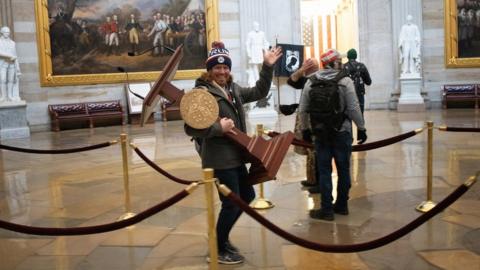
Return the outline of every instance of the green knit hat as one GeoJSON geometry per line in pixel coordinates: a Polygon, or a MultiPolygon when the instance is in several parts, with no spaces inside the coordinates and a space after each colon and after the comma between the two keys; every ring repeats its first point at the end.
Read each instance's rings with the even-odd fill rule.
{"type": "Polygon", "coordinates": [[[357,54],[356,50],[352,48],[353,49],[350,49],[347,53],[347,58],[350,59],[355,59],[357,58],[357,54]]]}

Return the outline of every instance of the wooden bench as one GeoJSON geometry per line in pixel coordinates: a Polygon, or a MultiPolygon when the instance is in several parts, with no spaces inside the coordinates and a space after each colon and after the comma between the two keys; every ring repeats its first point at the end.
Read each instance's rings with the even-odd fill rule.
{"type": "Polygon", "coordinates": [[[56,104],[48,105],[49,114],[50,114],[53,131],[60,131],[60,123],[79,122],[88,123],[90,128],[94,128],[94,123],[112,119],[120,119],[123,126],[124,122],[124,112],[119,100],[112,101],[90,102],[81,103],[63,104],[56,104]]]}
{"type": "Polygon", "coordinates": [[[455,85],[444,85],[442,88],[442,104],[444,109],[451,107],[470,107],[479,108],[480,98],[480,85],[476,84],[457,84],[455,85]]]}

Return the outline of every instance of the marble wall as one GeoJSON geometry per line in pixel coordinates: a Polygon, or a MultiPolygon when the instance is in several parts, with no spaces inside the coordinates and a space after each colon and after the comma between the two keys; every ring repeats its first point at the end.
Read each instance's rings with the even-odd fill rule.
{"type": "MultiPolygon", "coordinates": [[[[32,131],[48,129],[50,121],[47,110],[47,104],[101,100],[120,99],[125,104],[124,88],[122,84],[117,84],[57,87],[40,87],[38,68],[39,68],[36,41],[34,10],[34,0],[0,1],[11,4],[13,19],[14,38],[17,43],[17,49],[23,75],[20,84],[22,99],[27,100],[27,118],[32,131]]],[[[368,109],[387,109],[392,96],[397,90],[398,65],[396,46],[396,24],[392,18],[403,15],[396,14],[393,7],[401,0],[356,0],[358,19],[358,36],[359,60],[368,65],[374,84],[367,90],[366,103],[368,109]]],[[[233,62],[232,70],[236,81],[243,84],[247,81],[244,72],[246,61],[244,45],[245,36],[254,20],[258,19],[272,44],[277,36],[280,43],[301,43],[299,0],[221,0],[219,4],[219,36],[230,50],[233,62]],[[265,11],[256,14],[255,10],[265,11]]],[[[424,86],[430,100],[435,104],[440,104],[441,98],[440,86],[446,83],[480,82],[480,69],[446,69],[444,63],[443,0],[423,0],[421,13],[423,29],[424,86]]],[[[282,88],[281,94],[285,104],[298,98],[295,92],[282,88]]],[[[192,80],[175,82],[186,87],[193,84],[192,80]]]]}
{"type": "Polygon", "coordinates": [[[422,0],[423,12],[423,40],[424,44],[423,53],[424,82],[425,88],[431,101],[439,106],[441,99],[441,94],[440,87],[445,84],[466,83],[480,83],[480,68],[446,68],[444,60],[445,51],[444,30],[444,1],[434,0],[422,0]]]}
{"type": "Polygon", "coordinates": [[[368,68],[372,79],[372,85],[367,88],[365,100],[367,109],[387,109],[389,104],[390,97],[394,89],[396,77],[394,74],[393,63],[393,59],[397,54],[393,52],[392,45],[392,21],[391,0],[357,0],[358,6],[359,40],[359,60],[365,64],[368,68]]]}

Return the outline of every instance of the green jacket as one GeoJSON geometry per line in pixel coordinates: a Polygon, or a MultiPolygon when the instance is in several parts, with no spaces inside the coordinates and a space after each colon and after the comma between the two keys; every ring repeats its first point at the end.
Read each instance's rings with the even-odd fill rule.
{"type": "MultiPolygon", "coordinates": [[[[228,88],[232,92],[234,101],[233,103],[225,96],[222,90],[215,87],[212,83],[208,82],[206,74],[196,80],[195,87],[204,87],[215,97],[219,106],[219,118],[227,117],[233,120],[236,128],[240,129],[241,131],[246,132],[245,113],[243,105],[247,103],[257,101],[267,96],[270,89],[273,72],[273,67],[263,65],[260,74],[259,79],[254,87],[242,87],[233,82],[229,83],[228,88]]],[[[224,136],[219,122],[217,121],[210,127],[206,129],[195,129],[185,124],[185,131],[187,135],[201,139],[200,155],[202,160],[202,167],[216,169],[228,169],[237,167],[248,162],[244,150],[229,139],[224,136]]]]}

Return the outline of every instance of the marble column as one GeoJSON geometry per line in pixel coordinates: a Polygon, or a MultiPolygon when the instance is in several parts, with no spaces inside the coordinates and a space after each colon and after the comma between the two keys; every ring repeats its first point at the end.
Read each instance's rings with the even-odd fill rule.
{"type": "MultiPolygon", "coordinates": [[[[268,42],[274,46],[278,39],[278,43],[301,44],[300,2],[295,0],[265,0],[261,1],[255,0],[240,0],[239,7],[240,14],[239,19],[241,32],[241,36],[240,40],[242,49],[241,56],[242,67],[247,68],[246,42],[248,32],[252,30],[252,23],[255,21],[259,22],[260,30],[264,31],[268,42]]],[[[252,103],[252,108],[249,114],[250,122],[267,121],[276,121],[277,117],[277,113],[272,108],[277,106],[278,96],[277,83],[275,77],[271,91],[272,97],[265,102],[263,100],[260,105],[268,105],[256,114],[251,114],[257,109],[258,104],[252,103]]],[[[283,98],[291,96],[282,93],[282,98],[282,104],[289,104],[295,102],[295,97],[286,99],[283,98]]],[[[247,75],[245,73],[240,76],[243,84],[247,85],[247,75]]],[[[287,92],[294,92],[290,88],[287,92]]]]}
{"type": "Polygon", "coordinates": [[[13,19],[12,4],[12,0],[0,0],[0,26],[7,26],[10,28],[11,32],[11,38],[14,38],[14,31],[13,26],[14,28],[13,19]]]}
{"type": "MultiPolygon", "coordinates": [[[[30,137],[30,128],[29,130],[26,114],[26,102],[22,99],[17,101],[8,101],[0,103],[0,140],[30,137]]],[[[13,40],[14,34],[13,14],[12,5],[12,0],[0,0],[0,14],[1,26],[8,26],[11,32],[10,36],[13,40]]],[[[17,91],[17,95],[19,95],[18,90],[17,91]]]]}
{"type": "MultiPolygon", "coordinates": [[[[247,33],[253,29],[253,22],[258,22],[260,30],[264,32],[267,40],[270,45],[275,45],[275,39],[270,39],[271,35],[268,26],[268,12],[267,1],[247,0],[239,1],[240,15],[241,43],[242,53],[242,66],[244,66],[246,71],[248,70],[248,58],[246,52],[247,33]]],[[[259,121],[275,122],[278,116],[276,111],[274,110],[275,106],[275,100],[272,93],[270,98],[249,104],[248,109],[248,117],[253,126],[260,123],[259,121]]],[[[242,76],[243,83],[246,84],[248,76],[245,72],[242,76]]],[[[271,90],[276,91],[275,86],[271,90]]]]}
{"type": "Polygon", "coordinates": [[[358,7],[359,41],[359,53],[360,59],[367,67],[372,78],[372,85],[367,88],[365,97],[366,103],[366,109],[384,109],[388,108],[390,96],[394,88],[394,83],[397,77],[394,73],[392,59],[397,57],[392,48],[392,17],[391,0],[369,0],[367,1],[357,1],[358,7]]]}

